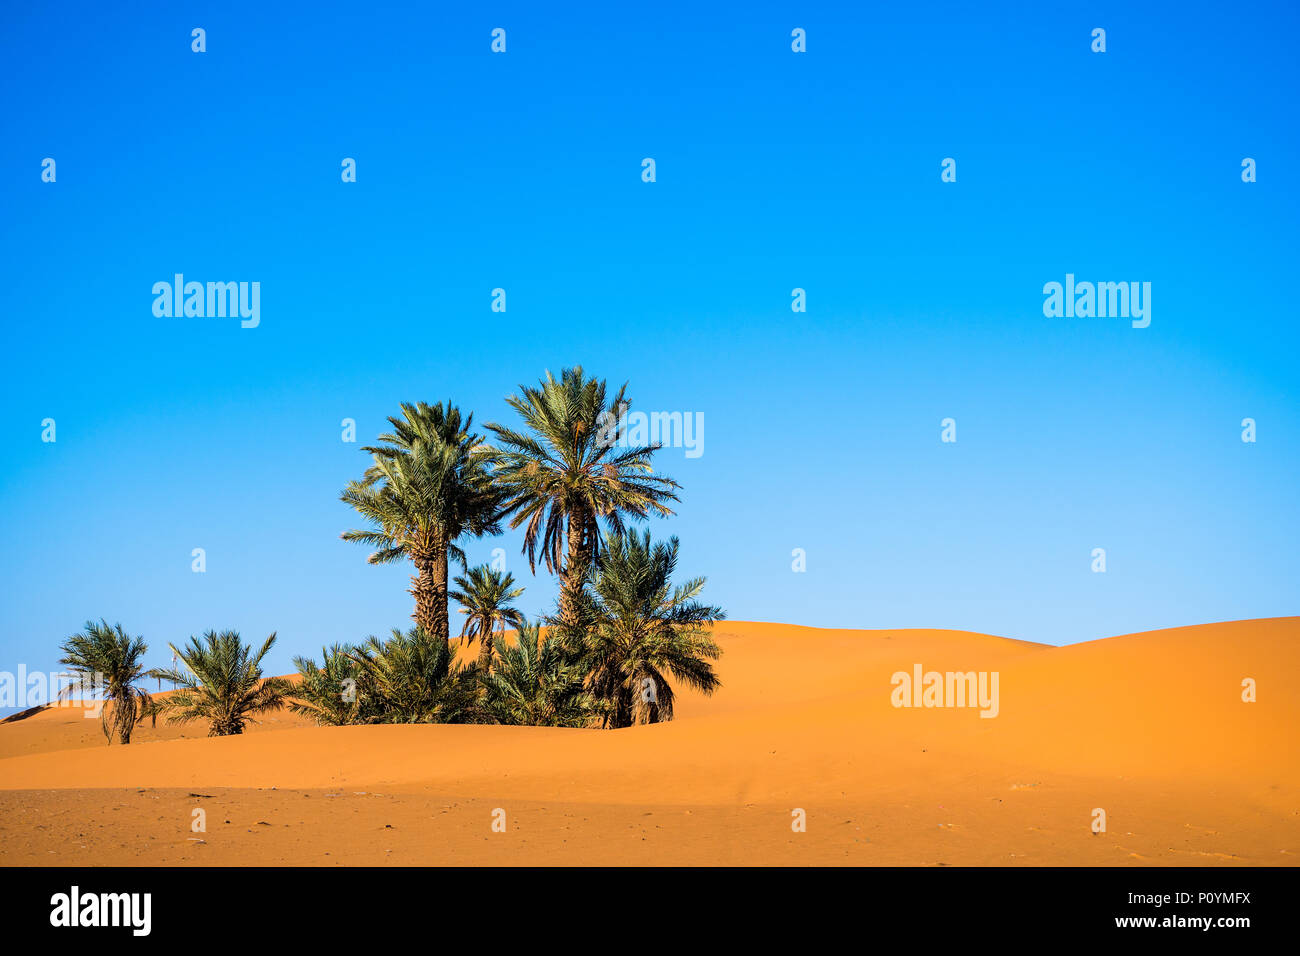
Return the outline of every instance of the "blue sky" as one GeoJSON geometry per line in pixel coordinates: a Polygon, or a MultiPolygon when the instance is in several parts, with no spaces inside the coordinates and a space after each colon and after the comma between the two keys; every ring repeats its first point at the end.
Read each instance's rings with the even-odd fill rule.
{"type": "MultiPolygon", "coordinates": [[[[461,11],[367,3],[277,13],[254,3],[138,4],[115,13],[89,4],[7,7],[0,42],[0,255],[4,312],[0,670],[54,668],[59,640],[101,615],[145,636],[159,665],[168,643],[212,627],[281,635],[271,668],[285,672],[291,655],[409,624],[408,569],[368,567],[363,549],[337,539],[355,521],[336,495],[366,464],[358,445],[339,440],[343,417],[370,441],[402,400],[451,398],[481,421],[513,421],[502,399],[520,384],[573,363],[630,388],[635,409],[703,412],[704,455],[665,448],[657,462],[685,487],[678,514],[653,529],[682,538],[682,573],[708,575],[706,595],[735,618],[863,628],[954,627],[1058,644],[1165,626],[1296,613],[1298,425],[1294,282],[1297,247],[1296,10],[1288,4],[897,5],[783,4],[549,7],[502,3],[461,11]],[[197,281],[260,281],[262,322],[153,316],[151,286],[180,272],[197,281]],[[1064,277],[1152,283],[1152,322],[1043,316],[1043,286],[1064,277]],[[507,53],[489,52],[492,28],[507,29],[507,53]],[[943,158],[957,159],[957,183],[939,181],[943,158]],[[357,183],[340,181],[342,158],[357,159],[357,183]],[[790,311],[792,288],[807,289],[807,313],[790,311]],[[1090,52],[1092,28],[1107,29],[1107,52],[1090,52]],[[1242,158],[1258,161],[1258,182],[1241,182],[1242,158]],[[191,52],[191,28],[206,29],[207,53],[191,52]],[[807,53],[790,51],[792,28],[807,30],[807,53]],[[939,441],[945,417],[957,420],[957,443],[939,441]],[[1257,420],[1258,442],[1240,441],[1244,417],[1257,420]],[[1095,547],[1107,549],[1107,573],[1090,571],[1095,547]],[[495,287],[507,289],[507,312],[489,310],[495,287]],[[207,573],[191,573],[194,547],[206,549],[207,573]],[[656,159],[657,182],[641,181],[642,158],[656,159]],[[56,419],[57,442],[41,442],[42,419],[56,419]],[[43,158],[56,159],[57,182],[41,182],[43,158]],[[806,550],[807,572],[791,571],[792,548],[806,550]]],[[[515,533],[468,547],[475,562],[504,546],[531,614],[553,605],[555,579],[529,573],[515,533]]]]}

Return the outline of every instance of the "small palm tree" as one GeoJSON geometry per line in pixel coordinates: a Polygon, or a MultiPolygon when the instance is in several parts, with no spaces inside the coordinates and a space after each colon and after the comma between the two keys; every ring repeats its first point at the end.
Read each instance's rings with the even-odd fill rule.
{"type": "Polygon", "coordinates": [[[129,744],[136,724],[147,715],[155,718],[153,699],[146,689],[135,686],[137,681],[147,676],[141,663],[147,647],[142,638],[127,635],[120,624],[110,626],[102,618],[100,622],[87,621],[83,632],[67,638],[60,648],[64,656],[60,660],[79,680],[65,692],[71,693],[79,689],[85,693],[102,697],[101,726],[110,746],[116,733],[121,744],[129,744]]]}
{"type": "Polygon", "coordinates": [[[350,482],[340,497],[371,523],[369,530],[348,530],[341,537],[375,547],[368,563],[383,564],[409,558],[416,569],[410,590],[416,604],[414,617],[418,627],[445,641],[449,639],[448,602],[448,560],[453,557],[464,567],[466,557],[456,542],[464,535],[498,534],[503,491],[492,482],[488,466],[490,458],[478,435],[471,434],[472,415],[462,422],[459,410],[452,405],[402,404],[403,417],[390,417],[394,431],[380,436],[381,445],[365,448],[374,458],[361,480],[350,482]]]}
{"type": "Polygon", "coordinates": [[[468,571],[467,576],[457,576],[453,582],[457,590],[451,591],[451,597],[461,604],[465,621],[460,635],[468,645],[481,638],[480,663],[486,671],[491,671],[494,654],[494,632],[499,627],[503,638],[508,625],[519,629],[524,623],[523,615],[510,603],[524,592],[524,587],[514,587],[513,574],[499,572],[486,565],[480,565],[468,571]]]}
{"type": "Polygon", "coordinates": [[[417,626],[405,633],[395,628],[390,638],[382,641],[373,636],[349,654],[358,666],[367,693],[373,696],[374,708],[363,718],[370,723],[462,723],[472,721],[477,715],[477,665],[456,665],[449,643],[417,626]]]}
{"type": "Polygon", "coordinates": [[[675,696],[668,676],[710,695],[721,685],[711,664],[722,652],[709,633],[714,623],[726,617],[721,608],[703,605],[695,600],[704,588],[705,578],[695,578],[676,588],[670,582],[678,561],[679,539],[652,544],[649,531],[642,536],[632,532],[607,534],[581,616],[588,621],[577,639],[588,671],[588,687],[612,708],[605,724],[619,727],[672,720],[675,696]]]}
{"type": "Polygon", "coordinates": [[[586,727],[599,713],[598,701],[585,690],[584,671],[576,656],[566,651],[557,637],[543,634],[537,624],[526,624],[520,627],[517,641],[511,647],[503,643],[497,669],[481,678],[485,693],[483,707],[488,716],[502,724],[567,727],[586,727]]]}
{"type": "Polygon", "coordinates": [[[256,652],[242,642],[237,631],[221,631],[207,631],[202,638],[191,637],[184,649],[170,645],[174,653],[184,665],[184,669],[156,670],[151,675],[174,684],[176,689],[161,702],[162,712],[168,715],[168,723],[183,723],[205,719],[209,724],[209,736],[241,735],[247,722],[255,722],[255,715],[281,709],[293,685],[280,677],[262,678],[261,662],[277,638],[273,632],[256,652]]]}
{"type": "Polygon", "coordinates": [[[572,622],[584,576],[599,552],[601,519],[615,532],[624,531],[624,519],[673,514],[666,502],[676,500],[677,482],[653,472],[651,458],[660,445],[627,447],[623,429],[628,402],[625,384],[608,405],[605,381],[585,377],[581,367],[565,369],[557,382],[548,371],[538,387],[520,386],[520,395],[507,398],[508,404],[522,416],[525,432],[489,423],[499,447],[494,456],[497,477],[508,494],[507,512],[512,514],[510,528],[525,525],[524,551],[534,572],[539,549],[546,569],[560,575],[560,618],[572,622]]]}
{"type": "Polygon", "coordinates": [[[363,694],[359,688],[360,668],[350,655],[355,648],[336,643],[329,648],[322,648],[322,664],[319,668],[312,658],[300,656],[293,659],[302,679],[293,690],[290,708],[293,713],[309,717],[319,726],[337,726],[363,722],[363,694]]]}

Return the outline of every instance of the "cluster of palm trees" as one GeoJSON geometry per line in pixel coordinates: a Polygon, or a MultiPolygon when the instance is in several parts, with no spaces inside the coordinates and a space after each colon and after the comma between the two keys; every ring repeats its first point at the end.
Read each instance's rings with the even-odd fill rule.
{"type": "Polygon", "coordinates": [[[416,628],[359,647],[336,646],[323,652],[323,661],[296,660],[303,681],[296,707],[323,723],[492,720],[506,723],[622,727],[672,719],[674,694],[668,677],[709,694],[720,685],[711,663],[721,652],[708,633],[723,611],[697,602],[704,579],[673,587],[679,542],[658,543],[627,528],[627,521],[670,515],[678,484],[653,470],[652,458],[659,445],[632,445],[620,434],[629,402],[624,385],[611,398],[605,383],[576,367],[521,388],[506,401],[522,420],[519,428],[489,423],[486,437],[472,431],[473,418],[451,404],[404,404],[376,445],[363,448],[373,460],[361,478],[348,484],[340,497],[367,520],[368,527],[345,532],[342,538],[372,546],[371,564],[411,561],[416,628]],[[534,573],[539,562],[560,579],[556,613],[530,626],[511,602],[522,593],[510,574],[486,565],[467,568],[462,542],[500,532],[504,523],[524,530],[523,550],[534,573]],[[478,660],[459,665],[450,650],[449,600],[459,602],[465,619],[460,638],[481,644],[478,660]],[[508,627],[518,632],[513,646],[504,641],[508,627]],[[465,574],[449,580],[452,560],[465,574]]]}
{"type": "Polygon", "coordinates": [[[656,445],[630,445],[620,434],[628,404],[625,385],[610,400],[605,383],[574,367],[506,399],[523,421],[518,428],[488,423],[489,438],[472,431],[473,418],[450,403],[403,404],[375,445],[364,447],[372,462],[340,495],[368,524],[341,536],[371,547],[370,564],[411,561],[415,627],[358,644],[323,648],[322,659],[294,658],[300,681],[263,677],[261,662],[276,640],[274,633],[255,651],[231,631],[208,633],[173,651],[184,667],[144,671],[145,642],[102,620],[64,642],[62,663],[80,676],[103,681],[105,736],[128,744],[137,721],[164,715],[172,722],[207,721],[210,735],[238,734],[259,714],[286,706],[320,724],[411,723],[495,723],[574,727],[619,727],[672,720],[675,695],[669,679],[709,694],[721,686],[711,662],[721,654],[709,631],[724,612],[698,601],[704,578],[673,585],[679,541],[657,542],[628,528],[628,521],[669,515],[679,485],[652,469],[656,445]],[[560,579],[556,612],[530,624],[512,603],[524,592],[510,573],[485,565],[469,568],[462,545],[470,539],[499,534],[506,525],[524,529],[524,552],[534,573],[539,562],[560,579]],[[480,644],[477,659],[458,655],[451,642],[449,601],[461,605],[463,645],[480,644]],[[144,677],[170,681],[174,692],[156,698],[137,685],[144,677]],[[452,561],[464,572],[451,578],[452,561]]]}

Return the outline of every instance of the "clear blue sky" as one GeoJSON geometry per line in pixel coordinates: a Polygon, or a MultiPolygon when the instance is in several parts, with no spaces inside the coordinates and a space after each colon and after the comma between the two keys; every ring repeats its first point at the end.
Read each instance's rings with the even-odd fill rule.
{"type": "MultiPolygon", "coordinates": [[[[409,624],[407,567],[374,568],[338,534],[356,523],[336,495],[366,462],[339,434],[345,416],[369,442],[402,400],[451,398],[481,421],[509,420],[504,395],[570,363],[629,386],[637,409],[703,412],[704,455],[664,449],[657,461],[685,487],[677,516],[654,527],[682,538],[682,573],[708,575],[707,596],[737,618],[865,628],[951,627],[1061,644],[1156,627],[1297,613],[1299,427],[1297,421],[1297,15],[1292,4],[893,4],[594,5],[496,4],[464,10],[365,2],[271,11],[261,2],[213,4],[7,5],[0,40],[0,300],[4,313],[0,669],[53,668],[59,640],[101,615],[147,637],[151,664],[167,663],[166,643],[212,627],[281,635],[271,668],[286,672],[291,655],[409,624]],[[1122,319],[1044,317],[1042,286],[1069,273],[1091,280],[1152,282],[1152,325],[1139,331],[1122,319]],[[180,272],[191,279],[260,281],[262,321],[153,317],[151,286],[180,272]],[[491,28],[507,29],[507,54],[489,52],[491,28]],[[807,29],[808,53],[790,52],[792,28],[807,29]],[[207,29],[207,53],[191,53],[191,28],[207,29]],[[340,182],[342,158],[358,160],[358,182],[340,182]],[[939,182],[944,157],[958,160],[958,182],[939,182]],[[507,289],[507,313],[489,311],[492,288],[507,289]],[[1242,158],[1258,160],[1258,183],[1241,182],[1242,158]],[[1242,418],[1257,419],[1258,443],[1240,441],[1242,418]],[[940,443],[942,418],[957,420],[958,442],[940,443]],[[1092,28],[1107,29],[1107,53],[1090,52],[1092,28]],[[807,289],[808,312],[790,311],[792,288],[807,289]],[[207,573],[191,573],[192,548],[206,548],[207,573]],[[641,182],[642,158],[657,160],[657,183],[641,182]],[[1107,573],[1091,573],[1094,547],[1107,549],[1107,573]],[[807,573],[791,572],[792,548],[806,549],[807,573]],[[41,442],[42,419],[57,420],[57,443],[41,442]],[[57,160],[57,182],[41,182],[43,158],[57,160]]],[[[512,534],[469,547],[476,562],[503,545],[533,614],[553,605],[555,579],[530,575],[512,534]]]]}

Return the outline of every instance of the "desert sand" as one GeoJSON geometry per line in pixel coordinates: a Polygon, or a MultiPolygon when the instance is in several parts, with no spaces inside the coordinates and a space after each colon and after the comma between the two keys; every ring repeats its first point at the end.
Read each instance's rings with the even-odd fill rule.
{"type": "Polygon", "coordinates": [[[711,698],[682,692],[673,722],[618,731],[435,725],[318,728],[283,711],[238,737],[207,739],[205,726],[141,728],[130,746],[106,746],[97,722],[66,706],[0,724],[0,863],[7,865],[498,865],[531,864],[950,865],[1293,865],[1300,856],[1300,686],[1300,617],[1182,627],[1055,647],[959,631],[923,630],[855,631],[730,621],[716,627],[723,689],[711,698]],[[890,676],[918,664],[927,670],[999,672],[999,714],[987,720],[974,708],[896,708],[890,676]],[[1242,702],[1242,679],[1257,681],[1258,701],[1242,702]],[[1094,808],[1106,813],[1106,832],[1093,833],[1094,808]],[[806,813],[806,832],[791,830],[795,810],[806,813]],[[206,831],[192,830],[195,809],[204,810],[206,831]],[[496,810],[504,811],[504,833],[491,828],[496,810]]]}

